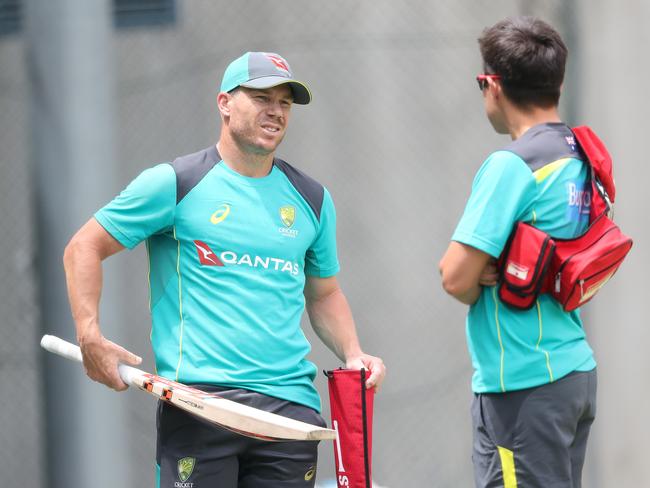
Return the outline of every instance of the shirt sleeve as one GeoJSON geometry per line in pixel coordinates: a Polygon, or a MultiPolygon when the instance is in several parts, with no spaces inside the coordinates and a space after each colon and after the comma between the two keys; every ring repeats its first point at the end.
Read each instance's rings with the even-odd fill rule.
{"type": "Polygon", "coordinates": [[[521,158],[512,152],[498,151],[489,156],[479,170],[474,180],[471,192],[462,217],[453,235],[452,240],[474,247],[494,257],[498,257],[503,249],[515,223],[528,215],[536,195],[536,184],[532,172],[521,158]]]}
{"type": "Polygon", "coordinates": [[[128,249],[132,249],[139,243],[154,234],[173,228],[176,203],[176,175],[171,165],[165,163],[146,170],[138,176],[113,200],[95,213],[94,218],[119,242],[128,249]]]}
{"type": "Polygon", "coordinates": [[[327,189],[324,189],[324,195],[319,228],[316,237],[307,251],[306,255],[305,270],[307,275],[323,278],[334,276],[339,272],[340,268],[337,255],[336,238],[336,215],[333,201],[327,189]]]}

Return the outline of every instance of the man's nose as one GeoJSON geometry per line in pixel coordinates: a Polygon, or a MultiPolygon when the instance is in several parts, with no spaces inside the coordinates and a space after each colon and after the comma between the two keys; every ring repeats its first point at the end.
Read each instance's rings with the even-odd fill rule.
{"type": "Polygon", "coordinates": [[[268,104],[267,109],[267,113],[270,115],[281,117],[283,114],[281,102],[279,100],[275,101],[271,100],[268,104]]]}

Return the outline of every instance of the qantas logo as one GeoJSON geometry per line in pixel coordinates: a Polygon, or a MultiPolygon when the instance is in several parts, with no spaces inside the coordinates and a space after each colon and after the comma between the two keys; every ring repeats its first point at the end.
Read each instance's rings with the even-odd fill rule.
{"type": "Polygon", "coordinates": [[[221,251],[218,257],[207,244],[198,240],[193,240],[195,245],[201,265],[210,266],[241,265],[253,268],[260,268],[288,273],[294,276],[298,275],[300,271],[300,267],[298,263],[279,258],[268,257],[246,254],[240,254],[230,251],[221,251]]]}
{"type": "Polygon", "coordinates": [[[203,242],[198,240],[194,240],[195,245],[198,253],[199,260],[202,265],[213,266],[224,266],[223,262],[222,262],[210,248],[208,245],[203,242]]]}
{"type": "Polygon", "coordinates": [[[272,61],[273,64],[280,70],[284,71],[288,74],[290,75],[290,71],[287,62],[281,57],[275,54],[267,53],[266,54],[267,58],[272,61]]]}

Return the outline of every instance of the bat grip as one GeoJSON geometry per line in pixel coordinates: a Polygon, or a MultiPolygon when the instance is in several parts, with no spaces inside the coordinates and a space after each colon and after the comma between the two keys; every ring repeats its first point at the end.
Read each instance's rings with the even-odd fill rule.
{"type": "Polygon", "coordinates": [[[82,355],[79,347],[78,346],[52,335],[44,335],[41,340],[40,345],[45,349],[50,352],[71,360],[79,362],[82,362],[82,355]]]}
{"type": "Polygon", "coordinates": [[[119,364],[118,368],[120,376],[125,383],[129,385],[135,385],[135,381],[136,377],[146,374],[142,370],[123,364],[119,364]]]}
{"type": "MultiPolygon", "coordinates": [[[[41,340],[40,345],[48,351],[73,361],[82,362],[82,356],[80,348],[76,345],[55,336],[49,335],[44,335],[41,340]]],[[[145,374],[144,372],[136,368],[121,363],[118,367],[120,376],[125,383],[131,385],[137,376],[145,374]]]]}

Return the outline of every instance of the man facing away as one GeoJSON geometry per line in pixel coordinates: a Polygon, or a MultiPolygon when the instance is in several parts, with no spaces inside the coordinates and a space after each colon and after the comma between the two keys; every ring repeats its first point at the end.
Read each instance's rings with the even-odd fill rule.
{"type": "MultiPolygon", "coordinates": [[[[223,124],[217,145],[144,171],[115,199],[97,212],[72,238],[65,251],[64,262],[72,313],[88,377],[118,391],[127,387],[119,377],[117,363],[138,364],[141,359],[103,337],[98,317],[103,259],[146,240],[150,269],[151,336],[158,375],[192,385],[238,402],[317,425],[326,424],[319,414],[321,401],[312,383],[317,367],[305,359],[311,348],[299,326],[305,305],[312,325],[319,338],[350,368],[370,370],[366,388],[378,388],[386,372],[381,359],[365,354],[360,347],[349,305],[335,278],[339,270],[336,248],[334,204],[328,191],[313,179],[273,155],[286,132],[292,103],[309,104],[312,94],[304,84],[294,79],[287,61],[273,53],[249,52],[232,62],[225,71],[217,102],[223,124]]],[[[203,423],[186,413],[160,401],[157,417],[157,485],[167,487],[178,482],[179,461],[191,458],[191,477],[182,479],[197,486],[217,486],[225,488],[314,486],[317,455],[317,442],[267,442],[246,438],[203,423]]]]}
{"type": "Polygon", "coordinates": [[[589,169],[575,145],[573,134],[558,116],[558,103],[564,75],[567,49],[558,33],[543,21],[528,17],[506,19],[485,30],[479,40],[484,72],[477,77],[487,116],[496,132],[510,135],[513,142],[488,157],[476,174],[465,210],[440,265],[443,287],[448,293],[469,306],[466,328],[468,344],[473,366],[473,462],[477,487],[580,488],[588,433],[595,416],[596,384],[596,364],[585,336],[579,311],[567,312],[547,294],[541,295],[530,310],[516,310],[501,302],[497,296],[495,258],[499,257],[516,221],[527,222],[555,237],[572,238],[585,231],[589,218],[588,198],[574,198],[578,194],[589,193],[588,178],[589,169]]]}

